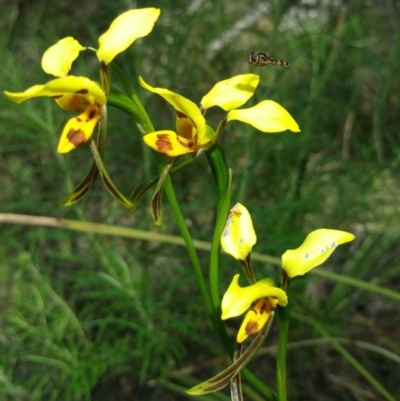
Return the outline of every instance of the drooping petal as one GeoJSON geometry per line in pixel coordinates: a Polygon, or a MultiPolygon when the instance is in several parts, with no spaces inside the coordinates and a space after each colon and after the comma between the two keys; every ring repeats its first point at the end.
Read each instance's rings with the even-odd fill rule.
{"type": "Polygon", "coordinates": [[[160,9],[151,7],[149,8],[135,9],[126,12],[117,17],[111,24],[109,28],[99,39],[99,48],[97,52],[97,56],[100,62],[103,62],[107,65],[120,53],[124,51],[137,39],[148,35],[152,30],[156,21],[160,14],[160,9]]]}
{"type": "Polygon", "coordinates": [[[277,103],[271,100],[265,100],[250,108],[245,109],[233,110],[228,113],[227,121],[238,120],[244,122],[253,126],[260,131],[270,133],[275,133],[290,130],[294,132],[300,132],[299,126],[286,109],[285,109],[277,103]]]}
{"type": "Polygon", "coordinates": [[[102,105],[96,104],[95,105],[91,105],[79,116],[71,118],[67,123],[64,128],[61,136],[59,142],[57,151],[60,153],[67,153],[89,140],[93,133],[95,127],[100,118],[102,105]]]}
{"type": "Polygon", "coordinates": [[[257,240],[251,217],[247,209],[242,204],[237,203],[230,211],[228,218],[221,237],[221,245],[224,251],[239,260],[244,261],[251,252],[253,246],[257,240]]]}
{"type": "Polygon", "coordinates": [[[282,256],[282,266],[290,278],[300,275],[303,275],[313,268],[318,266],[325,262],[330,255],[331,255],[338,245],[351,241],[356,237],[352,234],[344,231],[329,229],[319,229],[312,232],[308,235],[303,243],[299,248],[292,250],[287,250],[282,256]]]}
{"type": "Polygon", "coordinates": [[[278,303],[277,299],[273,298],[266,297],[258,300],[251,308],[246,314],[244,319],[241,325],[237,335],[237,342],[242,343],[250,336],[258,333],[266,323],[278,303]]]}
{"type": "Polygon", "coordinates": [[[241,74],[233,77],[229,79],[218,82],[201,100],[201,105],[206,109],[207,109],[213,106],[218,106],[227,111],[235,109],[243,104],[254,94],[260,79],[259,75],[251,74],[241,74]]]}
{"type": "Polygon", "coordinates": [[[288,302],[287,295],[282,289],[275,287],[273,281],[269,279],[263,279],[252,285],[245,287],[239,287],[238,280],[240,275],[236,273],[228,289],[223,297],[221,306],[222,308],[222,314],[221,318],[223,320],[241,315],[247,310],[254,301],[264,297],[272,297],[277,298],[279,305],[286,306],[288,302]]]}
{"type": "Polygon", "coordinates": [[[47,49],[43,55],[41,63],[43,70],[47,73],[53,75],[57,77],[62,77],[67,76],[71,68],[73,61],[79,56],[79,52],[87,49],[83,46],[76,40],[72,37],[67,37],[60,40],[54,45],[47,49]]]}
{"type": "Polygon", "coordinates": [[[173,131],[159,131],[148,134],[143,136],[143,139],[146,145],[160,153],[164,154],[171,157],[174,157],[193,152],[197,150],[194,142],[178,135],[173,131]]]}
{"type": "Polygon", "coordinates": [[[59,78],[52,80],[43,85],[36,85],[23,92],[18,92],[20,93],[4,91],[4,94],[11,100],[20,103],[26,100],[36,97],[48,97],[57,98],[65,95],[72,94],[89,95],[93,96],[96,101],[102,104],[106,104],[106,97],[104,91],[93,81],[85,77],[67,76],[68,77],[59,78]]]}
{"type": "Polygon", "coordinates": [[[198,136],[202,138],[205,134],[205,120],[199,108],[195,103],[188,99],[182,96],[167,89],[161,88],[156,88],[151,86],[144,81],[142,77],[139,77],[139,82],[142,87],[150,91],[159,95],[165,99],[175,110],[183,114],[192,120],[197,129],[198,136]]]}

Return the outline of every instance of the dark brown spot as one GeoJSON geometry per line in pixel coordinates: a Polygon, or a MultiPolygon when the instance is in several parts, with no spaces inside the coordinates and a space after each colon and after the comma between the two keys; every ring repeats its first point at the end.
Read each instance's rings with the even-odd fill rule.
{"type": "Polygon", "coordinates": [[[266,301],[265,301],[260,305],[259,312],[261,314],[263,314],[266,310],[268,305],[266,301]]]}
{"type": "Polygon", "coordinates": [[[70,129],[70,130],[67,135],[67,139],[76,147],[77,147],[83,144],[86,140],[85,141],[85,136],[83,131],[79,129],[78,130],[70,129]]]}
{"type": "Polygon", "coordinates": [[[89,113],[86,121],[90,121],[91,120],[95,117],[97,113],[96,109],[91,109],[89,113]]]}
{"type": "Polygon", "coordinates": [[[79,117],[75,117],[78,122],[82,122],[83,120],[79,117]]]}
{"type": "Polygon", "coordinates": [[[56,100],[57,99],[61,98],[63,95],[56,95],[51,97],[56,100]]]}
{"type": "Polygon", "coordinates": [[[170,151],[174,148],[173,147],[171,143],[167,134],[158,134],[157,137],[156,145],[158,149],[161,153],[167,153],[165,152],[170,151]]]}
{"type": "Polygon", "coordinates": [[[250,320],[247,324],[245,328],[245,331],[248,336],[250,336],[257,333],[259,330],[259,326],[257,322],[255,321],[250,320]]]}
{"type": "Polygon", "coordinates": [[[89,93],[88,89],[82,89],[80,90],[75,92],[75,93],[85,95],[89,93]]]}
{"type": "Polygon", "coordinates": [[[194,143],[193,141],[186,143],[187,142],[183,142],[178,139],[178,142],[184,147],[191,149],[194,147],[194,143]]]}

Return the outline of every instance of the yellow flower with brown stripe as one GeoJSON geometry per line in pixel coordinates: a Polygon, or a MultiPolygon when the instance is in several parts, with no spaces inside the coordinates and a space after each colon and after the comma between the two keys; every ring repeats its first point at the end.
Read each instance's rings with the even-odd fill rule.
{"type": "Polygon", "coordinates": [[[277,305],[285,306],[289,303],[286,293],[282,289],[275,287],[273,281],[267,278],[260,280],[254,284],[246,287],[241,287],[238,283],[240,274],[236,274],[233,279],[228,289],[223,297],[221,306],[222,310],[222,314],[221,319],[223,320],[239,316],[247,311],[246,315],[237,334],[237,342],[241,343],[246,340],[249,336],[253,335],[259,332],[266,323],[277,305]]]}
{"type": "Polygon", "coordinates": [[[82,112],[77,116],[70,118],[63,129],[58,145],[58,153],[67,153],[89,140],[93,133],[95,127],[101,116],[103,106],[106,102],[106,96],[104,92],[97,83],[85,77],[68,76],[52,80],[43,85],[36,85],[23,92],[16,93],[5,91],[5,95],[10,99],[18,103],[37,97],[50,97],[54,99],[60,107],[66,110],[82,112]]]}
{"type": "MultiPolygon", "coordinates": [[[[107,94],[97,83],[85,77],[68,75],[74,62],[81,51],[88,49],[70,36],[60,40],[55,44],[48,48],[43,55],[41,63],[43,70],[47,73],[59,77],[41,85],[36,85],[22,92],[14,92],[4,91],[5,95],[11,100],[20,103],[31,98],[47,96],[53,98],[62,109],[80,112],[78,116],[69,119],[62,132],[57,149],[59,153],[67,153],[88,141],[93,134],[95,128],[100,119],[107,100],[107,94]]],[[[103,67],[107,65],[120,53],[124,51],[137,39],[148,35],[152,30],[160,14],[160,9],[151,7],[150,8],[134,9],[121,14],[112,22],[109,28],[99,39],[99,46],[96,54],[103,67]]]]}
{"type": "Polygon", "coordinates": [[[190,100],[165,88],[152,87],[139,76],[139,82],[142,87],[162,97],[175,109],[177,117],[175,131],[169,130],[162,130],[146,134],[143,138],[146,144],[151,148],[170,157],[175,157],[189,153],[193,153],[210,146],[216,141],[216,134],[214,129],[207,124],[204,115],[208,108],[218,106],[227,111],[226,122],[237,120],[251,125],[263,132],[275,133],[284,131],[288,129],[294,132],[300,131],[296,122],[284,108],[277,103],[270,100],[261,102],[256,106],[245,109],[236,109],[246,102],[255,93],[260,77],[254,74],[243,74],[218,82],[202,99],[199,106],[190,100]]]}

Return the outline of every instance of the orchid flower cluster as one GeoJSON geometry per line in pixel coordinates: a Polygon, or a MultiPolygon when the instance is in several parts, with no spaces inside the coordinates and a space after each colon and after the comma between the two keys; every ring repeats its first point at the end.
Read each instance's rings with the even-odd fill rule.
{"type": "Polygon", "coordinates": [[[246,287],[240,287],[238,283],[239,274],[235,275],[222,300],[222,320],[239,316],[248,311],[237,335],[237,342],[242,343],[250,336],[257,333],[264,327],[277,305],[284,307],[288,305],[288,298],[287,294],[289,279],[306,273],[325,262],[337,246],[353,240],[355,235],[344,231],[329,229],[318,229],[310,233],[300,247],[294,250],[287,250],[282,256],[282,288],[275,287],[273,281],[268,278],[256,281],[251,266],[250,259],[252,248],[256,241],[256,236],[249,211],[238,202],[231,210],[221,238],[221,244],[224,251],[240,261],[243,266],[250,285],[246,287]]]}
{"type": "MultiPolygon", "coordinates": [[[[257,239],[250,214],[242,204],[238,203],[230,211],[228,218],[221,236],[221,248],[240,262],[250,285],[243,287],[239,285],[240,274],[235,274],[222,299],[221,307],[222,311],[221,319],[224,320],[246,314],[236,336],[237,349],[234,356],[232,365],[216,376],[188,390],[189,394],[198,395],[216,391],[224,387],[230,379],[232,399],[242,399],[235,398],[240,385],[240,372],[249,362],[260,345],[271,325],[276,307],[285,308],[289,305],[288,291],[290,279],[307,273],[327,260],[337,246],[351,241],[355,238],[353,234],[343,231],[331,229],[318,229],[311,232],[297,249],[287,250],[282,256],[281,288],[277,287],[271,278],[264,278],[257,281],[251,265],[251,256],[252,248],[256,243],[257,239]],[[246,352],[242,353],[242,343],[250,337],[257,335],[246,352]]],[[[279,387],[278,394],[280,399],[286,399],[284,391],[279,394],[279,387]]],[[[284,339],[288,333],[281,329],[281,334],[284,339]]],[[[288,318],[288,314],[284,314],[283,320],[288,318]]]]}
{"type": "MultiPolygon", "coordinates": [[[[146,90],[163,98],[176,112],[175,129],[162,128],[156,130],[138,97],[113,61],[139,38],[148,36],[160,15],[160,8],[143,8],[128,11],[117,17],[106,32],[99,37],[97,49],[84,46],[72,37],[63,38],[46,50],[42,58],[42,67],[45,72],[55,77],[46,83],[33,86],[22,92],[4,92],[9,99],[18,103],[37,97],[51,97],[62,109],[79,113],[67,121],[62,131],[56,150],[64,155],[89,142],[95,164],[77,187],[67,198],[63,205],[69,206],[81,199],[89,190],[94,179],[100,175],[108,191],[126,207],[133,211],[142,195],[152,186],[157,184],[151,207],[155,224],[161,224],[161,194],[165,190],[179,227],[187,245],[202,295],[213,325],[220,337],[224,338],[224,328],[220,321],[246,314],[236,338],[237,349],[231,367],[214,378],[187,391],[191,394],[202,394],[218,390],[231,381],[233,388],[239,389],[240,370],[248,363],[268,331],[275,309],[286,308],[290,300],[288,293],[288,281],[296,276],[304,274],[325,261],[339,245],[353,240],[353,235],[343,231],[327,229],[318,229],[309,234],[304,242],[298,249],[286,251],[282,256],[282,283],[280,289],[268,278],[256,280],[250,261],[252,248],[257,241],[249,211],[242,205],[237,203],[229,213],[232,172],[227,167],[218,139],[229,122],[235,120],[247,124],[264,133],[300,132],[299,126],[287,110],[272,100],[265,100],[246,108],[241,108],[254,95],[261,77],[251,73],[241,74],[217,82],[198,104],[168,89],[150,86],[143,77],[138,77],[139,84],[146,90]],[[210,261],[210,279],[211,295],[208,294],[191,239],[173,192],[170,176],[174,171],[172,167],[177,159],[189,154],[189,161],[203,154],[207,153],[209,163],[214,175],[217,197],[217,220],[214,232],[210,261]],[[119,108],[129,113],[135,121],[144,142],[154,152],[160,175],[155,179],[139,184],[129,200],[115,187],[103,163],[107,122],[107,105],[119,108]],[[239,286],[239,274],[235,274],[228,289],[220,302],[218,291],[218,270],[219,252],[221,245],[224,251],[241,262],[250,285],[243,287],[239,286]],[[99,62],[100,83],[87,77],[70,75],[72,65],[82,51],[94,51],[99,62]],[[209,125],[205,117],[207,109],[217,106],[227,113],[215,128],[209,125]],[[111,83],[110,66],[112,64],[127,93],[115,92],[111,83]],[[256,340],[242,353],[242,344],[253,334],[256,340]],[[92,140],[96,127],[98,128],[97,141],[92,140]]],[[[232,391],[232,399],[240,400],[242,396],[240,391],[232,391]]],[[[182,168],[188,165],[183,162],[175,168],[182,168]]]]}

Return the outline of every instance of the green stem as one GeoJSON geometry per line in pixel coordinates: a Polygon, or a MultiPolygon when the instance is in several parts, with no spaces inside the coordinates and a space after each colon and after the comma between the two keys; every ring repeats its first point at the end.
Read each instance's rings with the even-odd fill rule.
{"type": "MultiPolygon", "coordinates": [[[[214,320],[213,309],[208,292],[194,244],[179,207],[172,184],[170,176],[168,176],[166,180],[164,189],[176,222],[186,246],[196,277],[206,310],[206,311],[215,329],[216,323],[214,320]]],[[[160,173],[161,173],[163,166],[157,162],[160,173]]]]}
{"type": "Polygon", "coordinates": [[[206,153],[214,178],[217,198],[217,213],[215,227],[212,240],[209,267],[209,277],[211,300],[213,310],[214,320],[216,324],[216,330],[230,356],[232,354],[232,349],[227,335],[225,326],[220,318],[221,314],[221,302],[219,288],[219,262],[221,249],[220,240],[227,218],[230,206],[230,176],[222,150],[218,144],[214,144],[206,153]]]}
{"type": "MultiPolygon", "coordinates": [[[[218,326],[214,326],[220,338],[224,345],[228,355],[232,355],[232,348],[227,335],[225,326],[220,318],[221,314],[221,310],[219,288],[219,261],[221,248],[220,245],[220,240],[227,218],[230,206],[231,173],[227,168],[224,155],[218,143],[215,143],[206,153],[214,178],[217,196],[217,214],[215,227],[211,247],[209,273],[211,300],[214,313],[214,318],[218,326]]],[[[244,368],[241,373],[242,377],[246,379],[250,384],[271,401],[276,401],[276,395],[246,368],[244,368]]]]}
{"type": "MultiPolygon", "coordinates": [[[[170,176],[165,179],[164,190],[166,195],[176,222],[186,246],[195,274],[207,313],[214,327],[216,326],[213,313],[213,310],[209,295],[195,247],[189,231],[186,225],[177,200],[170,176]]],[[[129,96],[135,104],[138,113],[132,114],[138,121],[144,133],[148,133],[156,131],[146,111],[129,82],[128,82],[120,69],[113,63],[114,70],[123,84],[129,96]]],[[[164,159],[162,155],[156,152],[153,152],[156,164],[161,175],[165,167],[164,159]]]]}
{"type": "Polygon", "coordinates": [[[278,349],[277,360],[277,371],[276,375],[277,395],[278,401],[287,401],[286,388],[286,355],[288,336],[289,329],[290,311],[289,306],[284,307],[278,306],[277,311],[280,320],[278,349]]]}
{"type": "MultiPolygon", "coordinates": [[[[230,175],[227,170],[224,156],[218,144],[215,144],[206,152],[215,180],[217,195],[217,219],[211,248],[210,263],[210,275],[211,301],[210,299],[195,248],[191,237],[179,208],[173,188],[170,176],[167,177],[164,189],[179,229],[189,254],[195,273],[206,310],[209,317],[214,328],[221,339],[229,355],[232,355],[232,348],[229,342],[225,327],[220,318],[221,311],[218,284],[219,261],[220,249],[220,239],[227,217],[230,205],[230,175]]],[[[135,104],[135,111],[139,109],[140,118],[138,122],[141,126],[144,133],[154,132],[154,128],[143,106],[131,87],[120,70],[115,68],[129,95],[135,104]]],[[[249,382],[269,399],[275,401],[276,398],[272,391],[261,382],[246,369],[241,373],[249,382]]],[[[160,173],[163,171],[165,163],[161,154],[153,152],[160,173]]],[[[221,132],[226,123],[226,119],[219,124],[217,132],[221,132]]]]}

